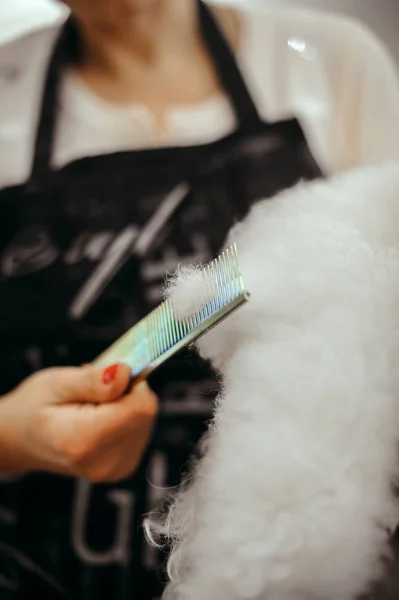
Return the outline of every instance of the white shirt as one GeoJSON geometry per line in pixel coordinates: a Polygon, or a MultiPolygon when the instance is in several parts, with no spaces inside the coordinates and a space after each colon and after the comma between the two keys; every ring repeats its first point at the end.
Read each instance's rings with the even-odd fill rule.
{"type": "MultiPolygon", "coordinates": [[[[315,158],[325,173],[332,173],[359,165],[399,159],[399,84],[394,61],[380,41],[365,27],[347,18],[306,11],[270,9],[266,11],[240,11],[243,29],[242,41],[237,56],[243,75],[264,120],[273,121],[294,117],[299,119],[315,158]]],[[[209,142],[228,134],[235,126],[234,114],[227,98],[221,95],[195,106],[176,106],[167,111],[166,126],[161,138],[150,111],[142,105],[115,105],[99,97],[75,76],[65,75],[62,85],[54,151],[52,161],[55,168],[82,157],[122,150],[209,142]]],[[[29,34],[0,48],[0,187],[21,183],[27,179],[31,165],[33,145],[46,66],[59,28],[58,24],[49,28],[29,34]],[[9,73],[14,68],[16,75],[10,78],[9,73]]]]}

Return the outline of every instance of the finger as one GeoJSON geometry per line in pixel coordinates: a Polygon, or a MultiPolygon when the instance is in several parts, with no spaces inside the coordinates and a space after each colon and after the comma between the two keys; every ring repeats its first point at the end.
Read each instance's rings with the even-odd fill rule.
{"type": "Polygon", "coordinates": [[[92,422],[93,427],[98,427],[103,433],[105,437],[109,438],[123,436],[128,430],[139,429],[146,426],[151,426],[155,419],[158,412],[158,399],[145,382],[141,382],[134,386],[128,394],[120,398],[117,402],[99,407],[95,412],[92,422]]]}
{"type": "Polygon", "coordinates": [[[92,366],[87,366],[79,368],[65,368],[57,369],[50,373],[51,381],[57,399],[56,403],[74,403],[78,402],[101,403],[106,403],[117,399],[125,392],[131,378],[131,369],[126,365],[121,363],[117,363],[104,368],[92,366]]]}
{"type": "Polygon", "coordinates": [[[159,406],[158,398],[145,381],[142,381],[133,386],[129,394],[123,399],[126,412],[126,416],[129,421],[129,415],[141,418],[146,421],[154,419],[158,412],[159,406]]]}

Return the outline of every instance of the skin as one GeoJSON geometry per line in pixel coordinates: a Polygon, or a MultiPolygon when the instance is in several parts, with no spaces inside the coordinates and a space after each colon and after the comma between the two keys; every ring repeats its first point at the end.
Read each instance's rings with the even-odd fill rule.
{"type": "MultiPolygon", "coordinates": [[[[113,103],[144,104],[152,114],[159,129],[163,129],[165,112],[172,105],[186,105],[199,103],[221,93],[220,85],[198,29],[196,3],[191,0],[105,0],[68,0],[81,36],[80,60],[72,68],[96,94],[113,103]]],[[[237,47],[240,39],[240,24],[236,12],[222,7],[213,10],[222,29],[233,47],[237,47]]]]}
{"type": "Polygon", "coordinates": [[[118,365],[113,381],[104,382],[102,369],[91,366],[76,368],[57,368],[44,370],[30,377],[14,390],[0,400],[0,472],[44,471],[82,477],[94,482],[117,481],[129,476],[137,467],[150,438],[158,407],[157,399],[145,382],[141,382],[125,395],[130,378],[130,369],[125,365],[118,365]]]}

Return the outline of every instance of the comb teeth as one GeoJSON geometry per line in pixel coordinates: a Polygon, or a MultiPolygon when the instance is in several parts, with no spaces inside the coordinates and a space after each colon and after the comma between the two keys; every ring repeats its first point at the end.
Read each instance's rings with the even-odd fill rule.
{"type": "Polygon", "coordinates": [[[244,287],[243,279],[240,270],[236,245],[234,244],[213,261],[200,270],[209,300],[200,310],[187,318],[180,319],[176,318],[170,299],[166,300],[131,329],[97,359],[94,363],[103,365],[118,361],[128,363],[132,370],[133,377],[146,376],[169,357],[185,346],[191,343],[239,306],[247,300],[249,296],[244,287]]]}

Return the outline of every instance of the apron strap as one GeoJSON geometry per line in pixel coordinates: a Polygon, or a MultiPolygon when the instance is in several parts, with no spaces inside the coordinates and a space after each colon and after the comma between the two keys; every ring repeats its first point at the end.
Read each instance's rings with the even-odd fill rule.
{"type": "MultiPolygon", "coordinates": [[[[76,32],[71,18],[69,18],[63,27],[51,57],[46,76],[35,141],[31,173],[27,186],[28,192],[34,192],[44,187],[51,172],[51,162],[56,126],[57,115],[59,107],[59,97],[60,81],[64,67],[70,56],[76,49],[76,32]]],[[[262,124],[259,114],[240,72],[237,62],[234,55],[209,9],[202,0],[197,0],[201,33],[212,58],[217,74],[223,88],[231,101],[240,129],[251,132],[258,129],[262,124]]]]}
{"type": "Polygon", "coordinates": [[[212,57],[214,66],[221,84],[228,96],[235,112],[240,129],[248,131],[256,131],[263,124],[258,111],[240,71],[236,58],[225,37],[210,10],[202,0],[197,0],[201,30],[205,41],[212,57]]]}
{"type": "Polygon", "coordinates": [[[47,71],[36,133],[31,172],[27,186],[27,192],[34,193],[45,184],[51,171],[51,161],[56,129],[56,122],[59,105],[59,97],[60,81],[62,74],[62,68],[66,62],[69,46],[68,41],[71,35],[71,23],[69,18],[62,29],[52,53],[49,65],[47,71]]]}

